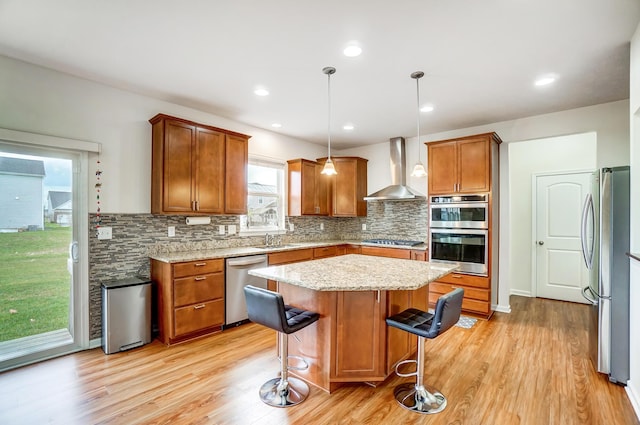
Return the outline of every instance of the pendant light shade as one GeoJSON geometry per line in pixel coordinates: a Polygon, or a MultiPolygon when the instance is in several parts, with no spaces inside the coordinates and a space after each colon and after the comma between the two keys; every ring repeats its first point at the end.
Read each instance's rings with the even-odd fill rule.
{"type": "Polygon", "coordinates": [[[331,75],[335,73],[336,69],[333,67],[326,67],[322,69],[323,73],[327,75],[328,81],[328,112],[327,116],[328,124],[328,157],[321,174],[328,175],[336,175],[337,172],[333,163],[331,159],[331,98],[331,88],[330,83],[331,75]]]}
{"type": "Polygon", "coordinates": [[[420,160],[420,101],[419,80],[425,74],[421,71],[417,71],[411,74],[411,78],[416,79],[417,97],[417,153],[418,151],[417,161],[411,174],[411,176],[416,177],[425,177],[427,173],[424,166],[420,160]]]}

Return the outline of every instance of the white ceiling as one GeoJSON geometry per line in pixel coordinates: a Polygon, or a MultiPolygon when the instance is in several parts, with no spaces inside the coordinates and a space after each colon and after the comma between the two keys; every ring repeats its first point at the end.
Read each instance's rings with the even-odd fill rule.
{"type": "Polygon", "coordinates": [[[640,19],[640,0],[326,0],[322,1],[288,0],[56,0],[0,0],[0,54],[190,107],[270,130],[274,121],[283,125],[277,132],[324,145],[327,139],[327,76],[320,71],[327,65],[338,69],[331,79],[332,101],[332,147],[341,148],[383,142],[394,136],[413,137],[416,133],[416,84],[409,74],[420,69],[427,75],[421,80],[421,103],[433,103],[435,111],[421,114],[421,133],[434,133],[625,99],[629,96],[629,41],[640,19]],[[352,59],[341,54],[346,43],[356,39],[364,50],[361,56],[352,59]],[[558,79],[554,85],[536,89],[532,80],[545,73],[557,73],[558,79]],[[257,85],[267,87],[271,94],[263,98],[252,94],[257,85]],[[347,121],[356,127],[352,132],[341,129],[347,121]]]}

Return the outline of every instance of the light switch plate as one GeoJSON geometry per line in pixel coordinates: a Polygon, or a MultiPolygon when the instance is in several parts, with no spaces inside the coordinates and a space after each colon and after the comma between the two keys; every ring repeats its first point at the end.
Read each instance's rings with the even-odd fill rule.
{"type": "Polygon", "coordinates": [[[112,239],[112,228],[110,227],[101,227],[97,228],[97,239],[102,240],[108,240],[112,239]]]}
{"type": "Polygon", "coordinates": [[[175,237],[175,226],[168,226],[168,237],[175,237]]]}
{"type": "Polygon", "coordinates": [[[289,223],[289,230],[290,232],[294,232],[294,225],[293,223],[289,223]]]}
{"type": "Polygon", "coordinates": [[[225,235],[225,226],[223,225],[219,225],[218,227],[218,231],[219,235],[225,235]]]}
{"type": "Polygon", "coordinates": [[[236,225],[228,225],[228,234],[231,235],[235,234],[236,232],[236,225]]]}
{"type": "Polygon", "coordinates": [[[320,223],[320,230],[323,231],[324,229],[324,223],[320,223]]]}
{"type": "Polygon", "coordinates": [[[367,226],[366,223],[363,223],[362,226],[362,230],[365,231],[367,230],[367,226]]]}

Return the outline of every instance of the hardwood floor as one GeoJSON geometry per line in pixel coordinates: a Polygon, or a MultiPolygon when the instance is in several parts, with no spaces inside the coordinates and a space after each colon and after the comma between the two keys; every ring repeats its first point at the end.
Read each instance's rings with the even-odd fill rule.
{"type": "Polygon", "coordinates": [[[623,388],[609,383],[605,377],[595,373],[587,355],[587,306],[556,301],[515,297],[511,298],[512,314],[496,313],[490,321],[480,321],[471,329],[453,328],[441,337],[426,342],[426,382],[442,391],[448,399],[448,407],[438,415],[422,415],[405,411],[393,400],[393,386],[412,379],[393,377],[376,389],[363,384],[341,388],[330,395],[313,387],[308,399],[300,405],[286,409],[269,407],[258,399],[258,386],[278,373],[278,361],[275,355],[275,332],[252,324],[229,330],[217,335],[168,348],[156,341],[139,349],[107,356],[98,348],[0,374],[0,424],[7,424],[390,424],[536,424],[626,424],[639,424],[623,388]]]}

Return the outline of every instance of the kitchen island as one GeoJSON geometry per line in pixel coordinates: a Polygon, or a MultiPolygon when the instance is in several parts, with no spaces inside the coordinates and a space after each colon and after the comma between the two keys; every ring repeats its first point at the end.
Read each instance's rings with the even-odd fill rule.
{"type": "Polygon", "coordinates": [[[350,254],[341,256],[251,270],[249,274],[277,281],[279,290],[287,304],[320,313],[320,320],[296,333],[294,338],[289,338],[289,354],[303,357],[309,364],[309,369],[302,371],[292,371],[293,374],[326,391],[330,392],[347,383],[366,382],[374,385],[383,381],[394,371],[395,364],[410,357],[416,348],[415,336],[386,326],[385,318],[410,307],[427,310],[428,300],[428,284],[453,271],[457,267],[441,264],[435,265],[428,262],[350,254]]]}

